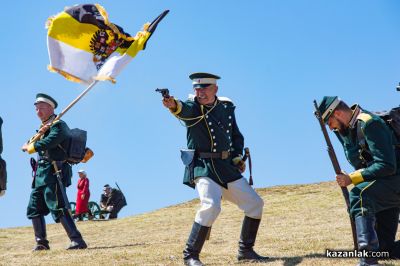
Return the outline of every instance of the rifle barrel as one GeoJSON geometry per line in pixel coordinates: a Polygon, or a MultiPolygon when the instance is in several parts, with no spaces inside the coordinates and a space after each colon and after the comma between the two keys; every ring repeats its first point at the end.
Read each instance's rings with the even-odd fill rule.
{"type": "MultiPolygon", "coordinates": [[[[319,123],[325,139],[327,146],[327,150],[333,167],[336,174],[340,174],[342,173],[337,157],[330,139],[325,125],[320,114],[316,100],[314,100],[315,113],[314,113],[319,123]]],[[[347,187],[341,187],[342,194],[344,198],[349,215],[352,232],[354,248],[355,250],[358,248],[356,230],[354,221],[350,215],[350,206],[349,193],[347,187]]]]}

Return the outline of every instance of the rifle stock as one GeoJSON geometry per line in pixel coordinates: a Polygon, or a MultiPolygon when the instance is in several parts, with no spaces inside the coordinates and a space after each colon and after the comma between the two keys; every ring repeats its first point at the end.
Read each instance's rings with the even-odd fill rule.
{"type": "MultiPolygon", "coordinates": [[[[320,114],[316,100],[314,100],[315,113],[314,113],[319,123],[327,145],[327,150],[333,167],[336,174],[342,174],[342,170],[341,169],[336,155],[332,144],[330,139],[325,125],[320,114]]],[[[352,219],[350,215],[349,215],[351,226],[353,239],[354,249],[356,250],[358,249],[356,231],[354,220],[352,219]]],[[[342,194],[345,200],[346,205],[348,213],[349,213],[350,209],[350,205],[349,194],[347,187],[341,187],[342,194]]]]}

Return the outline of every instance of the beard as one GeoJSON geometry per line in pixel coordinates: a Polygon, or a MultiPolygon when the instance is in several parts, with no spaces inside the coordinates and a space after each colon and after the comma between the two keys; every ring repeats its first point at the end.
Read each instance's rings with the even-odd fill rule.
{"type": "Polygon", "coordinates": [[[349,130],[348,126],[344,123],[341,121],[337,120],[338,122],[338,127],[335,129],[340,135],[345,136],[348,134],[349,130]]]}

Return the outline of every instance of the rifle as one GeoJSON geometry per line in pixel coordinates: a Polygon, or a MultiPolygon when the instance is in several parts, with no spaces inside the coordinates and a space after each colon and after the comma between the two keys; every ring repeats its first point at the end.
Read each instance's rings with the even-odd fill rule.
{"type": "Polygon", "coordinates": [[[116,181],[115,183],[118,189],[121,193],[122,194],[125,205],[127,205],[127,202],[124,194],[118,185],[116,181]]]}
{"type": "Polygon", "coordinates": [[[118,185],[116,181],[115,183],[119,191],[120,189],[121,193],[122,191],[118,185]]]}
{"type": "MultiPolygon", "coordinates": [[[[327,150],[335,172],[337,174],[342,174],[342,173],[338,160],[331,142],[325,125],[320,114],[316,100],[314,100],[314,104],[315,110],[314,114],[319,122],[322,131],[327,145],[327,150]]],[[[356,250],[358,249],[357,240],[356,230],[354,220],[352,219],[350,215],[349,216],[351,225],[354,247],[355,251],[356,250]]],[[[341,187],[342,194],[345,200],[345,201],[347,208],[348,214],[350,210],[350,206],[349,193],[346,187],[341,187]]]]}
{"type": "Polygon", "coordinates": [[[166,88],[158,88],[154,91],[161,93],[162,97],[164,98],[168,98],[170,97],[169,92],[170,91],[166,88]]]}

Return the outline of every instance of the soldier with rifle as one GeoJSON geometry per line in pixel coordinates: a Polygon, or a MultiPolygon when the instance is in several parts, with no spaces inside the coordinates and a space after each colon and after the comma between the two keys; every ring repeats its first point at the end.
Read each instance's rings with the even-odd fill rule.
{"type": "Polygon", "coordinates": [[[22,146],[22,150],[26,151],[30,154],[38,152],[38,159],[35,167],[29,204],[27,208],[27,217],[32,220],[36,243],[34,251],[45,250],[50,249],[49,243],[46,236],[46,226],[44,216],[51,213],[53,218],[57,223],[61,222],[71,242],[67,249],[85,249],[87,246],[76,226],[69,212],[69,202],[66,194],[65,187],[70,185],[72,173],[71,166],[65,161],[67,156],[62,147],[67,140],[69,131],[67,124],[61,120],[52,121],[55,119],[54,109],[57,107],[57,102],[50,96],[39,92],[36,97],[35,106],[37,115],[42,123],[41,127],[38,133],[42,135],[40,139],[26,143],[22,146]]]}
{"type": "Polygon", "coordinates": [[[116,184],[117,188],[119,189],[113,188],[108,184],[104,185],[103,189],[103,193],[101,196],[100,203],[100,207],[102,211],[106,213],[110,213],[109,217],[107,218],[112,219],[116,219],[118,216],[118,214],[123,207],[127,205],[126,199],[124,195],[119,187],[117,183],[116,184]]]}
{"type": "Polygon", "coordinates": [[[186,101],[180,101],[169,95],[165,89],[158,91],[164,93],[163,103],[176,117],[184,122],[187,129],[187,149],[181,151],[182,159],[186,166],[184,178],[184,184],[197,189],[200,198],[201,206],[196,215],[189,238],[183,253],[185,265],[203,265],[199,258],[200,253],[204,243],[209,234],[212,225],[221,211],[221,198],[231,201],[243,211],[245,216],[243,222],[239,243],[238,260],[264,261],[269,258],[258,255],[253,249],[261,219],[264,202],[242,175],[245,169],[245,164],[243,157],[244,138],[239,129],[235,117],[235,106],[230,99],[216,96],[218,90],[217,81],[220,77],[207,73],[193,73],[189,77],[192,81],[195,94],[186,101]]]}
{"type": "MultiPolygon", "coordinates": [[[[374,114],[363,109],[357,104],[350,107],[337,97],[325,96],[317,107],[317,112],[321,121],[329,126],[334,132],[343,146],[347,160],[355,168],[354,172],[348,174],[340,171],[336,173],[336,180],[340,187],[345,188],[350,185],[354,185],[349,194],[349,206],[351,218],[354,220],[358,246],[358,250],[366,250],[370,253],[376,251],[387,251],[392,259],[400,259],[400,242],[395,242],[395,236],[397,231],[400,205],[400,157],[396,156],[397,151],[395,146],[398,144],[393,132],[381,118],[374,114]]],[[[371,257],[360,258],[360,266],[377,265],[379,259],[371,257]]]]}

